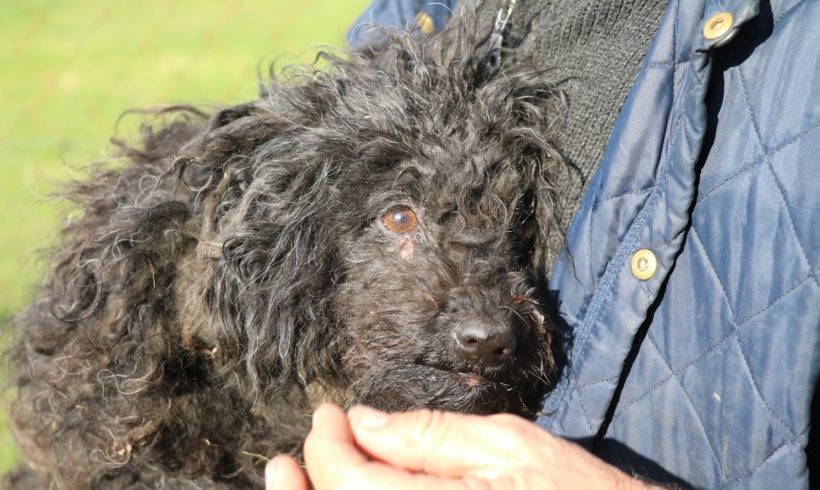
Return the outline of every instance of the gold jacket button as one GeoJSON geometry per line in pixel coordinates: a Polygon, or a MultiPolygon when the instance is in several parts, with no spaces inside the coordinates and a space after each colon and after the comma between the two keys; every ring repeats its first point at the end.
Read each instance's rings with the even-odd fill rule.
{"type": "Polygon", "coordinates": [[[704,39],[711,41],[717,40],[716,45],[721,45],[730,40],[737,31],[733,30],[734,22],[733,15],[729,12],[720,12],[709,18],[704,25],[703,30],[704,39]]]}
{"type": "Polygon", "coordinates": [[[633,254],[631,262],[631,269],[633,274],[636,278],[644,281],[649,279],[656,273],[658,262],[656,256],[650,249],[640,249],[633,254]]]}
{"type": "Polygon", "coordinates": [[[421,11],[416,16],[416,26],[420,29],[422,33],[427,34],[431,34],[435,29],[434,22],[430,15],[425,12],[421,11]]]}

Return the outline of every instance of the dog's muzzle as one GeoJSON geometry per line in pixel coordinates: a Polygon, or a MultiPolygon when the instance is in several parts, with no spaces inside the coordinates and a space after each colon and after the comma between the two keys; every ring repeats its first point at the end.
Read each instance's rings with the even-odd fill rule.
{"type": "Polygon", "coordinates": [[[476,366],[487,367],[498,367],[504,364],[514,351],[517,343],[516,335],[508,325],[488,319],[470,319],[462,322],[455,327],[453,333],[453,350],[459,358],[476,366]]]}

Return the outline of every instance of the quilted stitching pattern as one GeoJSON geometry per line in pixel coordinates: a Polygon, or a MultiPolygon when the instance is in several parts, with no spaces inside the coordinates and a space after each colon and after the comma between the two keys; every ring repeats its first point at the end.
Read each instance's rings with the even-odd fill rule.
{"type": "MultiPolygon", "coordinates": [[[[630,442],[630,448],[644,454],[660,454],[669,449],[655,447],[655,441],[631,440],[627,427],[640,427],[649,419],[664,423],[661,413],[675,414],[674,424],[690,450],[687,455],[662,454],[668,468],[700,479],[690,483],[706,485],[719,481],[722,486],[750,486],[771,467],[793,464],[805,457],[801,452],[807,436],[808,407],[796,401],[805,399],[806,386],[791,386],[788,380],[771,378],[771,373],[790,373],[797,380],[811,379],[818,327],[820,228],[815,225],[820,206],[816,190],[799,179],[819,175],[820,106],[817,90],[789,90],[788,59],[817,59],[817,54],[798,52],[790,41],[768,41],[772,47],[756,53],[745,63],[726,72],[724,109],[719,117],[723,129],[701,175],[701,190],[688,238],[666,295],[679,301],[660,310],[629,376],[642,381],[640,387],[627,382],[607,436],[630,442]],[[720,319],[720,328],[698,328],[697,321],[720,319]],[[692,449],[712,463],[701,463],[692,471],[692,449]],[[778,77],[759,76],[769,70],[777,70],[778,77]],[[752,439],[766,437],[765,445],[752,439]],[[692,325],[679,322],[691,317],[692,325]],[[727,373],[726,379],[712,379],[727,373]],[[706,470],[711,464],[716,474],[706,470]],[[785,115],[807,114],[798,118],[785,115]]],[[[778,20],[788,22],[790,16],[807,15],[808,4],[792,2],[778,20]]],[[[782,32],[783,25],[777,25],[772,35],[782,32]]]]}
{"type": "MultiPolygon", "coordinates": [[[[815,24],[804,20],[820,17],[820,4],[803,0],[782,0],[760,16],[775,21],[763,44],[743,55],[723,73],[722,102],[716,141],[700,174],[699,189],[688,232],[662,301],[622,390],[600,453],[612,462],[640,470],[640,460],[626,454],[633,451],[656,462],[673,475],[685,476],[692,484],[708,487],[771,487],[805,478],[805,456],[802,451],[808,436],[808,402],[820,362],[820,277],[820,227],[816,225],[820,209],[816,180],[820,172],[820,104],[820,53],[809,39],[816,39],[815,24]],[[621,441],[629,451],[609,441],[621,441]]],[[[638,176],[633,186],[624,185],[633,175],[620,175],[608,168],[592,183],[589,194],[576,218],[586,260],[576,279],[582,286],[565,290],[582,298],[580,310],[570,310],[577,325],[593,314],[585,309],[596,288],[612,288],[615,283],[599,281],[629,234],[635,218],[655,190],[667,191],[638,176]]],[[[610,359],[596,360],[613,337],[579,328],[572,368],[552,401],[566,399],[558,428],[568,434],[594,434],[602,420],[601,403],[608,403],[618,377],[600,368],[610,359]],[[583,344],[596,341],[594,349],[583,344]]],[[[688,66],[654,60],[645,68],[674,80],[676,98],[670,105],[683,104],[682,77],[688,66]]],[[[680,48],[678,1],[673,8],[675,55],[687,52],[680,48]]],[[[632,292],[614,290],[596,300],[614,302],[626,300],[632,292]]],[[[656,214],[646,226],[664,226],[656,214]]],[[[673,242],[661,239],[651,245],[659,249],[673,242]]],[[[651,302],[652,287],[640,286],[651,302]]],[[[718,0],[706,10],[726,8],[718,0]]]]}

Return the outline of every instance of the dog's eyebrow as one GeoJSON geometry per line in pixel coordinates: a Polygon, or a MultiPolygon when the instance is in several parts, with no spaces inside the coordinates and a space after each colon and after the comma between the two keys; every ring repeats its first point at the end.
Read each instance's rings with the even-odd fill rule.
{"type": "Polygon", "coordinates": [[[397,182],[406,175],[407,175],[416,179],[421,179],[426,177],[430,177],[436,172],[431,168],[425,168],[411,163],[407,165],[403,168],[399,170],[398,174],[396,175],[395,182],[397,182]]]}

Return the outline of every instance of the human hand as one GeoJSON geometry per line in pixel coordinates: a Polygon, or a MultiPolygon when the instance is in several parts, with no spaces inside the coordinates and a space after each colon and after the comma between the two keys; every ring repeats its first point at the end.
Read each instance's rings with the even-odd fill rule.
{"type": "Polygon", "coordinates": [[[510,415],[478,416],[427,410],[388,414],[362,406],[352,407],[347,415],[335,405],[321,405],[314,415],[313,428],[305,443],[306,475],[291,457],[279,456],[271,460],[266,469],[266,489],[309,490],[308,474],[316,490],[351,489],[389,489],[403,490],[430,488],[449,490],[518,490],[564,488],[585,489],[639,489],[648,487],[592,455],[579,446],[550,434],[522,418],[510,415]]]}

